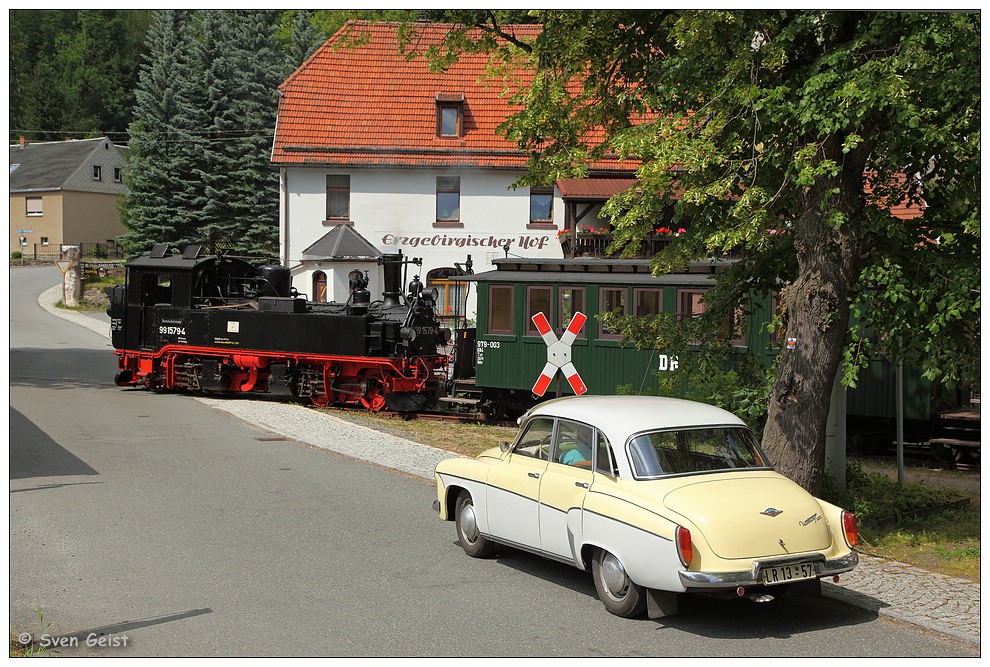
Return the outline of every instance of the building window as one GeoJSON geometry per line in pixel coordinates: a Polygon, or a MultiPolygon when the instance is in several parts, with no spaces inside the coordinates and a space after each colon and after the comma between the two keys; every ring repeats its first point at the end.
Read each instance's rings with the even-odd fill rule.
{"type": "Polygon", "coordinates": [[[102,167],[99,165],[93,165],[93,180],[99,181],[102,180],[102,167]]]}
{"type": "Polygon", "coordinates": [[[464,94],[438,94],[436,98],[436,136],[442,138],[458,138],[463,136],[464,94]]]}
{"type": "Polygon", "coordinates": [[[492,285],[489,290],[489,317],[488,334],[514,334],[514,287],[510,285],[492,285]]]}
{"type": "Polygon", "coordinates": [[[638,317],[658,315],[662,310],[662,292],[658,289],[634,289],[633,296],[634,301],[633,314],[638,317]]]}
{"type": "Polygon", "coordinates": [[[313,275],[312,281],[313,287],[313,301],[322,303],[326,302],[328,297],[327,292],[327,277],[324,271],[316,271],[313,275]]]}
{"type": "MultiPolygon", "coordinates": [[[[626,289],[622,288],[601,288],[600,293],[600,303],[599,312],[603,314],[615,312],[619,317],[626,315],[626,289]]],[[[619,330],[607,327],[603,322],[600,326],[600,337],[604,339],[619,339],[622,337],[619,330]]]]}
{"type": "Polygon", "coordinates": [[[113,171],[114,177],[114,183],[122,183],[122,169],[116,166],[113,171]]]}
{"type": "MultiPolygon", "coordinates": [[[[580,312],[586,315],[586,303],[585,288],[581,287],[566,287],[562,286],[559,290],[559,315],[558,326],[565,329],[569,324],[575,313],[580,312]]],[[[578,338],[585,338],[585,325],[578,334],[578,338]]]]}
{"type": "Polygon", "coordinates": [[[47,246],[49,245],[49,241],[48,237],[41,237],[40,240],[42,246],[47,246]]]}
{"type": "Polygon", "coordinates": [[[26,215],[31,216],[43,216],[43,197],[26,197],[26,215]]]}
{"type": "Polygon", "coordinates": [[[538,313],[543,313],[549,322],[554,322],[552,309],[553,297],[553,288],[549,286],[528,286],[526,293],[526,334],[536,336],[541,335],[532,319],[538,313]]]}
{"type": "Polygon", "coordinates": [[[535,224],[553,224],[553,187],[531,187],[530,192],[530,223],[535,224]]]}
{"type": "Polygon", "coordinates": [[[327,175],[327,220],[350,220],[349,204],[350,192],[350,179],[349,175],[327,175]]]}
{"type": "Polygon", "coordinates": [[[458,222],[460,219],[459,204],[460,194],[460,177],[437,177],[436,182],[436,222],[458,222]]]}

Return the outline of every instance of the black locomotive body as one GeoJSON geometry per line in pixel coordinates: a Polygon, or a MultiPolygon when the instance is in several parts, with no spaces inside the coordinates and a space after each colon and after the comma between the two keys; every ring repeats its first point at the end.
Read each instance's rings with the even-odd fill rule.
{"type": "Polygon", "coordinates": [[[449,357],[442,351],[451,334],[439,326],[432,295],[424,292],[418,278],[410,282],[408,294],[402,294],[402,270],[406,260],[400,254],[382,256],[385,292],[381,301],[371,302],[366,279],[359,270],[351,273],[351,295],[346,303],[309,302],[292,291],[289,269],[276,265],[257,266],[225,256],[204,256],[198,246],[190,246],[181,255],[171,254],[165,246],[156,246],[150,255],[128,263],[126,284],[109,289],[112,344],[118,357],[117,385],[140,385],[155,390],[268,394],[305,399],[317,405],[340,404],[401,411],[433,409],[438,392],[445,384],[449,357]]]}

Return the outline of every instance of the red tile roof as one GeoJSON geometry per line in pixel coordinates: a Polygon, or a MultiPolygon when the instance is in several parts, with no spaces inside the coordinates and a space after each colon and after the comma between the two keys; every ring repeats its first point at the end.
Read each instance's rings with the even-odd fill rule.
{"type": "Polygon", "coordinates": [[[577,201],[582,200],[595,201],[608,199],[614,195],[626,190],[636,183],[636,179],[608,178],[574,178],[572,179],[559,179],[555,182],[563,199],[577,201]]]}
{"type": "MultiPolygon", "coordinates": [[[[503,81],[486,79],[487,55],[465,54],[444,73],[431,71],[429,61],[421,55],[408,60],[400,51],[397,38],[398,24],[352,22],[332,37],[281,85],[272,162],[281,165],[321,164],[375,166],[463,166],[497,168],[524,168],[528,154],[496,133],[496,127],[512,112],[520,109],[502,96],[503,81]],[[463,131],[458,139],[436,137],[437,102],[460,100],[463,95],[463,131]]],[[[412,42],[418,52],[440,43],[452,26],[424,23],[412,26],[418,35],[412,42]]],[[[540,30],[540,25],[505,26],[522,38],[534,38],[540,30]]],[[[533,78],[526,68],[513,73],[523,87],[533,78]]]]}

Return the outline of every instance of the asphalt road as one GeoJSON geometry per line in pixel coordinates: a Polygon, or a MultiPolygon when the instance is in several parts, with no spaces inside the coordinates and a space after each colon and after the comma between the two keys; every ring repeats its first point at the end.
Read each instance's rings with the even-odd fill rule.
{"type": "Polygon", "coordinates": [[[114,358],[105,338],[45,313],[36,297],[60,278],[55,268],[19,268],[10,270],[10,631],[59,638],[62,655],[149,656],[578,656],[589,657],[650,656],[973,656],[975,651],[830,599],[779,599],[770,604],[688,597],[679,615],[662,621],[620,619],[608,614],[597,599],[589,574],[511,550],[487,562],[467,558],[456,543],[452,524],[441,523],[430,510],[435,488],[427,481],[302,444],[252,426],[189,396],[114,388],[114,358]]]}

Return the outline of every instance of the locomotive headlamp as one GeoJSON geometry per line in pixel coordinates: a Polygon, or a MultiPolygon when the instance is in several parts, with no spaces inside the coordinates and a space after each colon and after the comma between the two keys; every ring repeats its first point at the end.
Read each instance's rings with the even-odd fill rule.
{"type": "Polygon", "coordinates": [[[411,327],[402,327],[399,332],[402,339],[408,342],[414,341],[416,337],[416,330],[411,327]]]}

